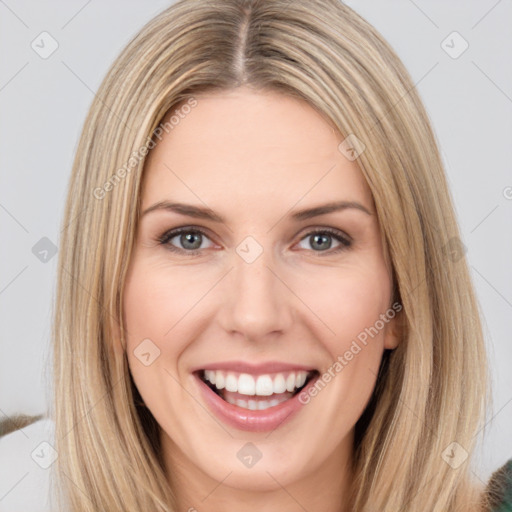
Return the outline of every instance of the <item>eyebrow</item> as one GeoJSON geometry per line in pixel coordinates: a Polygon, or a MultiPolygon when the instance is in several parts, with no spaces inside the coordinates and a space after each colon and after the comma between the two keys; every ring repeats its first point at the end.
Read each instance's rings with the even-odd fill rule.
{"type": "MultiPolygon", "coordinates": [[[[225,223],[225,219],[220,215],[208,208],[181,203],[166,201],[161,201],[149,207],[141,214],[143,216],[153,211],[160,210],[168,211],[195,218],[208,220],[220,223],[225,223]]],[[[292,219],[299,221],[334,212],[352,209],[358,210],[371,216],[372,214],[366,207],[359,203],[354,201],[338,201],[296,211],[291,216],[292,219]]]]}

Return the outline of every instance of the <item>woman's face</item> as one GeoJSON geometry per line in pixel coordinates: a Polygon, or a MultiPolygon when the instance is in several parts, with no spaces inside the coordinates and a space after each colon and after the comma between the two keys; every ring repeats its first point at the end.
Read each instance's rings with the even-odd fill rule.
{"type": "Polygon", "coordinates": [[[154,146],[147,159],[142,194],[142,212],[124,294],[124,322],[128,333],[126,349],[132,376],[144,401],[159,424],[166,465],[178,481],[211,489],[217,481],[233,489],[270,490],[281,487],[303,489],[299,482],[336,480],[351,458],[354,426],[371,397],[384,348],[395,348],[391,271],[386,267],[372,196],[352,154],[338,148],[343,139],[312,107],[301,101],[275,93],[256,93],[243,88],[227,93],[197,96],[195,106],[180,111],[179,122],[154,146]],[[343,201],[352,205],[323,212],[320,207],[343,201]]]}

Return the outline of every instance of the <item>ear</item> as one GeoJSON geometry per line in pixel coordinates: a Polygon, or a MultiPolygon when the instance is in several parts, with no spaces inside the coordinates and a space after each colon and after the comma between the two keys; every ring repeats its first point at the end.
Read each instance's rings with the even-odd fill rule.
{"type": "Polygon", "coordinates": [[[398,311],[392,308],[389,310],[395,312],[395,315],[389,321],[386,326],[384,338],[384,348],[392,350],[396,348],[399,344],[402,338],[404,330],[404,318],[403,307],[398,311]]]}

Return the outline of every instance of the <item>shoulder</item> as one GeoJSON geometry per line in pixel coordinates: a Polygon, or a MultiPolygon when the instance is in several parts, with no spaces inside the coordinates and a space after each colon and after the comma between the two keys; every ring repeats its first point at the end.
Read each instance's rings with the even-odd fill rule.
{"type": "Polygon", "coordinates": [[[8,433],[0,438],[0,511],[24,510],[26,512],[47,512],[51,510],[50,484],[52,477],[52,466],[58,456],[54,448],[54,422],[46,417],[31,424],[8,433]]]}
{"type": "Polygon", "coordinates": [[[491,512],[512,512],[512,458],[508,462],[495,471],[491,476],[487,485],[487,492],[491,500],[492,505],[491,512]]]}

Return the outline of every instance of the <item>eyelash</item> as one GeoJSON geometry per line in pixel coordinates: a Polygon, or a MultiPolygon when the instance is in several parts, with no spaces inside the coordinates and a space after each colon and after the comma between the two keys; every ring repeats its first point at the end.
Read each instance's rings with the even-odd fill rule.
{"type": "MultiPolygon", "coordinates": [[[[206,232],[201,229],[189,226],[179,227],[165,232],[157,238],[158,243],[166,246],[167,249],[173,252],[186,254],[190,256],[198,256],[203,249],[188,250],[179,248],[169,244],[170,240],[183,233],[189,233],[200,234],[205,237],[209,238],[206,232]]],[[[319,251],[312,251],[319,253],[336,254],[349,248],[352,244],[351,240],[343,236],[340,231],[332,228],[320,228],[309,232],[299,241],[301,241],[313,235],[318,234],[327,234],[339,241],[341,245],[333,250],[319,251]]]]}

